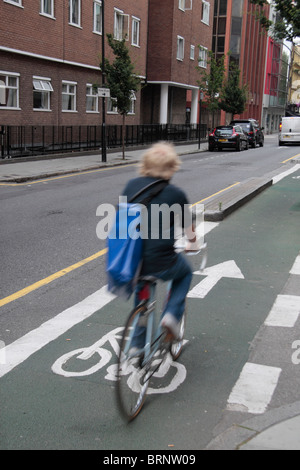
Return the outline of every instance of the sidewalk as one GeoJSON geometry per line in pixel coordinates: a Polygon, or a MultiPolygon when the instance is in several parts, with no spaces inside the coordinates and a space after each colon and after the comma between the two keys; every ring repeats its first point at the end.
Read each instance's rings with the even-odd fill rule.
{"type": "MultiPolygon", "coordinates": [[[[235,424],[217,434],[213,441],[207,446],[206,450],[300,450],[300,401],[270,410],[261,415],[253,416],[239,424],[235,424]]],[[[28,182],[44,178],[97,169],[114,165],[133,164],[139,161],[145,150],[130,150],[126,149],[126,159],[122,160],[121,151],[107,154],[107,163],[101,163],[101,153],[95,155],[69,156],[62,158],[39,159],[32,161],[20,161],[0,160],[0,184],[12,184],[28,182]]],[[[300,159],[296,160],[291,163],[298,163],[279,176],[277,171],[259,178],[252,178],[229,190],[226,195],[222,208],[217,207],[218,199],[211,198],[206,206],[206,220],[222,220],[233,211],[262,191],[271,186],[281,178],[296,170],[294,174],[296,178],[300,178],[300,159]]],[[[201,143],[200,151],[197,144],[177,146],[177,151],[180,156],[207,150],[207,143],[201,143]]],[[[300,266],[298,266],[297,271],[294,275],[298,278],[292,282],[297,286],[299,297],[300,295],[299,283],[300,273],[300,266]]],[[[295,217],[299,216],[295,211],[295,217]]]]}
{"type": "MultiPolygon", "coordinates": [[[[106,162],[102,162],[102,158],[101,149],[98,153],[78,154],[74,157],[67,153],[63,156],[55,155],[44,157],[33,157],[30,159],[8,159],[0,160],[0,183],[22,183],[48,177],[53,177],[72,173],[92,170],[114,166],[133,164],[139,162],[147,147],[136,150],[132,150],[126,147],[125,155],[125,159],[122,158],[122,150],[120,149],[113,151],[107,151],[107,155],[106,162]]],[[[176,146],[177,154],[182,155],[207,150],[208,145],[207,142],[200,144],[200,151],[197,143],[176,146]]]]}

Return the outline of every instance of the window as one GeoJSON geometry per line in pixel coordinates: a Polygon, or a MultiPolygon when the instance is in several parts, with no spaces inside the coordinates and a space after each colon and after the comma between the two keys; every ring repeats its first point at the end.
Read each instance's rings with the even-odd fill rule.
{"type": "Polygon", "coordinates": [[[124,23],[123,12],[115,9],[114,16],[114,38],[118,40],[122,40],[123,38],[123,31],[124,23]]]}
{"type": "Polygon", "coordinates": [[[135,93],[132,90],[131,97],[131,107],[128,114],[135,114],[136,97],[135,93]]]}
{"type": "Polygon", "coordinates": [[[97,113],[98,111],[98,92],[97,88],[94,88],[91,84],[87,84],[86,89],[86,111],[89,112],[93,112],[97,113]]]}
{"type": "Polygon", "coordinates": [[[4,2],[12,4],[18,6],[22,7],[22,0],[4,0],[4,2]]]}
{"type": "Polygon", "coordinates": [[[41,14],[44,15],[52,17],[54,17],[54,0],[41,0],[40,11],[41,14]]]}
{"type": "Polygon", "coordinates": [[[94,0],[94,7],[93,26],[93,30],[95,33],[102,34],[102,1],[100,0],[94,0]]]}
{"type": "Polygon", "coordinates": [[[107,98],[107,111],[108,113],[112,113],[117,114],[118,112],[115,100],[112,98],[107,98]]]}
{"type": "Polygon", "coordinates": [[[179,9],[185,11],[185,0],[179,0],[179,9]]]}
{"type": "Polygon", "coordinates": [[[63,82],[62,87],[62,111],[76,111],[76,95],[77,83],[75,82],[63,82]]]}
{"type": "Polygon", "coordinates": [[[13,109],[19,109],[19,74],[15,74],[6,72],[0,72],[0,108],[13,109]]]}
{"type": "Polygon", "coordinates": [[[200,46],[199,49],[199,64],[198,62],[199,67],[207,68],[207,48],[200,46]]]}
{"type": "Polygon", "coordinates": [[[141,45],[140,44],[140,19],[133,17],[132,20],[132,45],[137,46],[141,45]]]}
{"type": "Polygon", "coordinates": [[[202,22],[203,22],[208,25],[209,25],[210,9],[210,3],[208,1],[204,0],[202,0],[202,22]]]}
{"type": "Polygon", "coordinates": [[[69,0],[69,23],[76,26],[80,26],[81,24],[81,0],[69,0]]]}
{"type": "Polygon", "coordinates": [[[182,61],[184,58],[184,38],[180,36],[177,36],[177,59],[182,61]]]}
{"type": "Polygon", "coordinates": [[[50,95],[53,90],[50,79],[48,79],[37,77],[33,77],[33,109],[38,110],[50,110],[50,95]]]}
{"type": "Polygon", "coordinates": [[[190,59],[193,60],[195,59],[195,46],[193,45],[191,45],[190,50],[190,59]]]}
{"type": "Polygon", "coordinates": [[[94,21],[93,31],[97,33],[102,34],[102,1],[100,0],[94,0],[94,17],[93,21],[94,21]]]}

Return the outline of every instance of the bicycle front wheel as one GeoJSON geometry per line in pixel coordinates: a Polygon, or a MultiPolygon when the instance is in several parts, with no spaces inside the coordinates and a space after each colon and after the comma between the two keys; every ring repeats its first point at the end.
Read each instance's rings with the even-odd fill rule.
{"type": "Polygon", "coordinates": [[[131,421],[138,415],[145,401],[147,389],[149,384],[150,372],[145,368],[141,367],[143,356],[143,349],[134,351],[131,345],[134,329],[138,323],[141,314],[145,312],[145,306],[135,308],[131,314],[123,331],[118,362],[117,381],[117,399],[120,409],[126,420],[131,421]]]}

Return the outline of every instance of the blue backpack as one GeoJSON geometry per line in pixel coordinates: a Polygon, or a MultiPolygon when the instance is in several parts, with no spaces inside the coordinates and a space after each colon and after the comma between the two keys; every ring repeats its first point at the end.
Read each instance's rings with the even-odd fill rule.
{"type": "Polygon", "coordinates": [[[140,227],[142,214],[141,213],[143,205],[147,207],[153,197],[159,194],[167,185],[168,181],[160,179],[148,185],[137,193],[126,203],[119,204],[114,226],[108,236],[107,243],[107,265],[108,289],[115,294],[124,296],[128,299],[133,292],[142,265],[143,245],[143,240],[140,233],[140,227]],[[139,203],[133,203],[140,195],[154,186],[154,190],[139,203]]]}

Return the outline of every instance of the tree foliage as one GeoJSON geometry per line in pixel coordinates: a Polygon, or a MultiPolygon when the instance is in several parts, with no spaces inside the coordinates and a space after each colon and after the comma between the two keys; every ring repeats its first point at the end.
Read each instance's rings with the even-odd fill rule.
{"type": "Polygon", "coordinates": [[[258,18],[263,28],[270,32],[278,40],[287,39],[291,41],[300,35],[300,0],[273,0],[273,2],[275,9],[280,15],[279,19],[274,23],[267,18],[264,12],[263,7],[269,4],[268,0],[250,0],[251,3],[261,7],[258,11],[258,18]]]}
{"type": "Polygon", "coordinates": [[[110,90],[110,93],[113,104],[117,107],[118,111],[123,117],[123,130],[122,134],[123,138],[123,158],[125,158],[124,154],[125,118],[131,108],[132,94],[138,91],[140,84],[140,80],[134,70],[134,65],[131,60],[129,52],[124,39],[120,41],[113,38],[112,34],[107,34],[108,43],[112,50],[115,57],[112,63],[106,58],[105,61],[105,72],[107,84],[110,90]]]}
{"type": "MultiPolygon", "coordinates": [[[[208,51],[207,69],[204,69],[198,66],[197,68],[200,73],[200,78],[197,82],[201,90],[204,94],[204,102],[209,110],[211,111],[214,119],[214,114],[219,108],[219,99],[225,75],[225,55],[219,60],[216,59],[214,54],[212,51],[208,51]]],[[[214,121],[213,124],[214,127],[214,121]]]]}
{"type": "Polygon", "coordinates": [[[247,98],[247,93],[248,89],[247,85],[240,85],[240,70],[236,63],[230,62],[227,80],[225,82],[222,90],[221,97],[219,104],[219,107],[226,112],[231,113],[233,120],[234,114],[242,114],[245,109],[247,98]]]}

